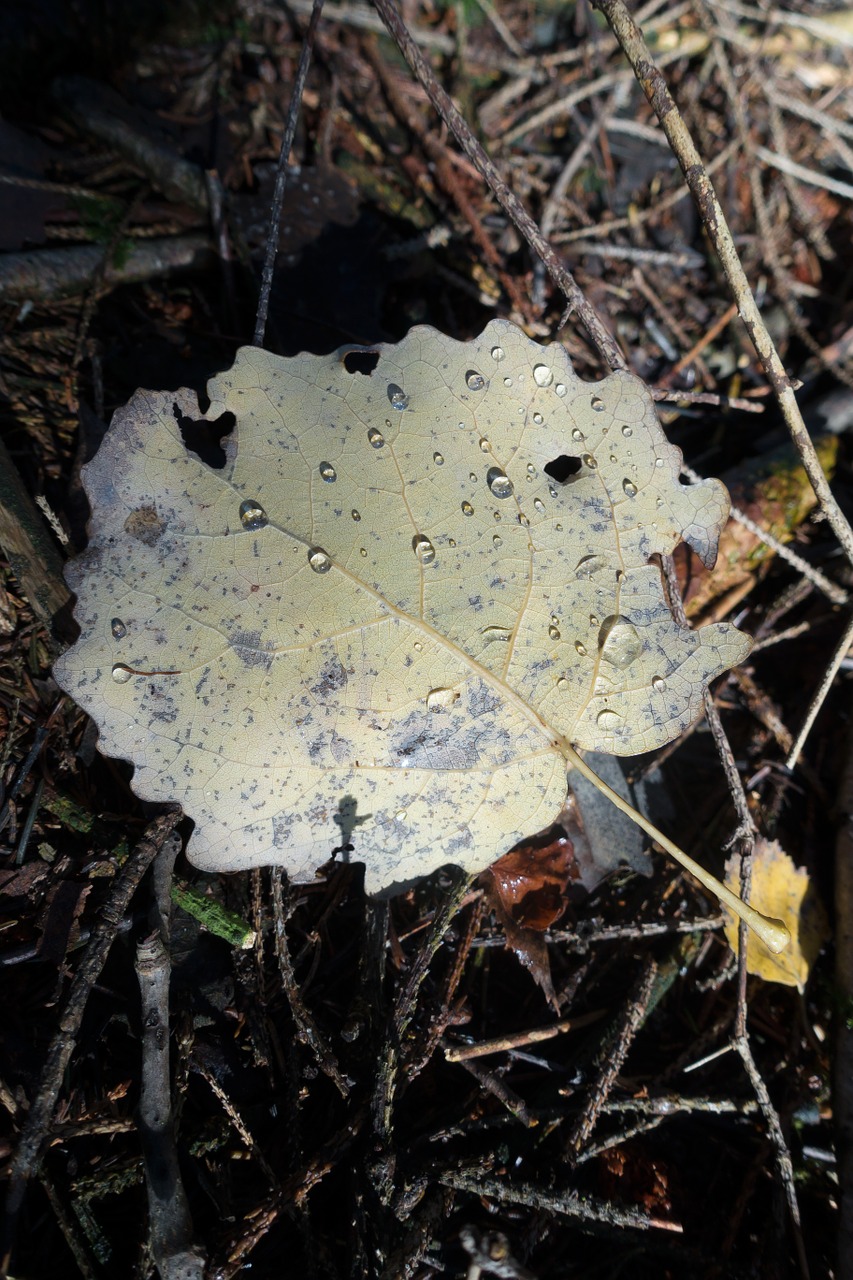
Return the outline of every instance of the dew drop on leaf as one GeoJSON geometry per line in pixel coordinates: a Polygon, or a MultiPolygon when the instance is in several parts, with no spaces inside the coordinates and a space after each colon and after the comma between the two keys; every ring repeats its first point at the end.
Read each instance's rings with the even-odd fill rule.
{"type": "Polygon", "coordinates": [[[572,439],[578,442],[585,440],[584,434],[579,428],[575,427],[572,431],[572,439]]]}
{"type": "Polygon", "coordinates": [[[502,545],[503,539],[499,533],[495,533],[492,538],[493,545],[498,548],[502,545]]]}
{"type": "Polygon", "coordinates": [[[488,472],[486,478],[488,486],[493,495],[499,499],[505,499],[510,497],[513,493],[513,486],[508,476],[499,467],[492,467],[488,472]]]}
{"type": "Polygon", "coordinates": [[[544,502],[538,497],[534,499],[534,509],[539,513],[543,513],[545,509],[544,502]]]}
{"type": "Polygon", "coordinates": [[[331,560],[326,552],[321,548],[317,547],[309,548],[308,555],[308,561],[311,568],[315,573],[322,574],[328,572],[331,567],[331,560]]]}
{"type": "Polygon", "coordinates": [[[434,546],[430,540],[424,534],[416,534],[412,540],[412,544],[413,550],[419,561],[423,564],[429,564],[435,561],[436,555],[434,546]]]}
{"type": "Polygon", "coordinates": [[[352,518],[355,522],[359,522],[361,519],[361,515],[359,511],[354,508],[351,513],[352,518]]]}
{"type": "Polygon", "coordinates": [[[555,387],[555,392],[557,396],[562,398],[566,396],[567,392],[566,386],[562,383],[558,383],[555,387]]]}
{"type": "Polygon", "coordinates": [[[593,455],[589,453],[582,455],[582,462],[591,470],[597,469],[597,461],[593,455]]]}
{"type": "Polygon", "coordinates": [[[596,718],[596,722],[598,726],[602,731],[610,733],[615,731],[621,722],[621,718],[619,714],[612,709],[606,708],[599,712],[596,718]]]}
{"type": "Polygon", "coordinates": [[[628,497],[636,497],[638,490],[636,484],[628,478],[623,480],[622,485],[623,490],[628,497]]]}
{"type": "Polygon", "coordinates": [[[392,408],[398,411],[403,411],[407,409],[409,405],[409,399],[401,387],[396,384],[392,383],[388,385],[387,392],[392,408]]]}
{"type": "Polygon", "coordinates": [[[320,463],[319,468],[319,472],[322,479],[328,483],[332,483],[336,481],[337,477],[336,471],[332,464],[326,461],[320,463]]]}
{"type": "Polygon", "coordinates": [[[568,680],[564,675],[557,680],[557,688],[562,691],[568,690],[570,686],[568,680]]]}
{"type": "Polygon", "coordinates": [[[114,664],[112,668],[111,675],[114,682],[118,684],[123,684],[128,682],[134,673],[129,667],[123,664],[114,664]]]}
{"type": "Polygon", "coordinates": [[[581,656],[586,656],[587,650],[584,644],[579,640],[575,640],[575,646],[576,652],[581,656]]]}
{"type": "Polygon", "coordinates": [[[474,509],[470,502],[465,501],[461,504],[461,508],[463,515],[468,516],[473,516],[474,512],[474,509]]]}
{"type": "Polygon", "coordinates": [[[542,425],[544,421],[543,415],[536,411],[533,415],[533,422],[537,425],[542,425]]]}
{"type": "MultiPolygon", "coordinates": [[[[479,391],[483,389],[485,385],[485,380],[481,374],[474,370],[469,370],[466,374],[466,384],[469,390],[475,391],[479,391]]],[[[465,425],[460,423],[460,426],[465,425]]]]}
{"type": "Polygon", "coordinates": [[[268,518],[262,506],[254,499],[246,499],[240,505],[239,514],[242,525],[247,531],[257,531],[268,525],[268,518]]]}
{"type": "Polygon", "coordinates": [[[460,695],[456,689],[444,687],[438,687],[429,691],[426,701],[428,711],[434,713],[449,709],[459,699],[460,695]]]}
{"type": "Polygon", "coordinates": [[[127,633],[127,628],[124,622],[119,617],[112,617],[110,627],[113,638],[117,640],[124,638],[127,633]]]}
{"type": "Polygon", "coordinates": [[[505,354],[501,346],[494,346],[491,351],[492,358],[497,362],[503,361],[505,354]]]}
{"type": "Polygon", "coordinates": [[[594,411],[599,412],[603,411],[605,407],[603,402],[599,396],[593,396],[591,400],[591,407],[594,411]]]}
{"type": "Polygon", "coordinates": [[[479,440],[479,446],[482,452],[487,453],[490,451],[491,446],[489,440],[484,437],[479,440]]]}
{"type": "Polygon", "coordinates": [[[444,459],[443,455],[439,452],[435,452],[433,455],[433,460],[435,465],[440,466],[444,466],[444,459]]]}
{"type": "Polygon", "coordinates": [[[553,372],[547,365],[541,364],[536,364],[533,369],[533,374],[534,380],[539,387],[547,387],[553,382],[553,372]]]}
{"type": "Polygon", "coordinates": [[[599,642],[600,653],[602,660],[619,669],[624,669],[631,665],[642,653],[642,644],[639,634],[633,624],[621,615],[614,615],[603,624],[599,642]]]}
{"type": "Polygon", "coordinates": [[[527,527],[529,526],[529,519],[525,513],[519,511],[517,518],[517,522],[521,525],[527,527]]]}
{"type": "Polygon", "coordinates": [[[652,686],[655,691],[660,692],[664,692],[667,686],[664,678],[660,676],[655,676],[652,680],[652,686]]]}
{"type": "Polygon", "coordinates": [[[561,634],[557,626],[553,625],[549,625],[548,634],[550,639],[555,641],[561,639],[561,634]]]}
{"type": "MultiPolygon", "coordinates": [[[[608,563],[607,559],[602,556],[593,554],[582,557],[577,564],[575,568],[575,577],[579,579],[587,579],[606,568],[608,563]]],[[[595,615],[591,615],[591,622],[593,617],[595,615]]]]}
{"type": "Polygon", "coordinates": [[[481,634],[485,643],[508,643],[511,639],[512,635],[512,631],[508,628],[500,626],[491,626],[482,630],[481,634]]]}
{"type": "Polygon", "coordinates": [[[631,426],[627,425],[623,425],[621,431],[622,429],[622,435],[627,438],[632,436],[633,430],[631,426]]]}
{"type": "Polygon", "coordinates": [[[377,428],[370,428],[367,433],[369,442],[372,448],[377,449],[381,449],[385,443],[385,438],[381,431],[377,428]]]}

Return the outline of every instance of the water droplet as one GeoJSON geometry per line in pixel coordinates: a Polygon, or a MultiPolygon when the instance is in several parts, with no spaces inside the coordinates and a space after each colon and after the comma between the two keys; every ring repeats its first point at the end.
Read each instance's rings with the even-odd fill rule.
{"type": "Polygon", "coordinates": [[[579,442],[584,440],[585,438],[584,434],[579,428],[575,427],[572,431],[572,439],[579,442]]]}
{"type": "Polygon", "coordinates": [[[652,678],[652,688],[658,692],[664,692],[667,687],[665,679],[659,675],[652,678]]]}
{"type": "Polygon", "coordinates": [[[438,687],[429,691],[426,700],[427,710],[432,713],[448,710],[461,697],[458,690],[446,687],[438,687]]]}
{"type": "Polygon", "coordinates": [[[600,625],[598,616],[593,613],[589,614],[589,622],[592,627],[596,628],[600,625]]]}
{"type": "Polygon", "coordinates": [[[502,517],[499,510],[495,509],[493,512],[493,517],[495,521],[500,521],[502,517]]]}
{"type": "Polygon", "coordinates": [[[392,383],[388,385],[387,392],[392,408],[398,411],[403,411],[407,409],[409,405],[409,399],[401,387],[396,384],[392,383]]]}
{"type": "Polygon", "coordinates": [[[416,556],[422,564],[430,564],[434,562],[436,558],[436,554],[435,549],[429,538],[422,534],[416,534],[412,540],[412,546],[416,556]]]}
{"type": "Polygon", "coordinates": [[[510,497],[513,493],[513,486],[511,481],[501,469],[497,467],[489,468],[486,478],[489,489],[496,498],[503,499],[510,497]]]}
{"type": "Polygon", "coordinates": [[[469,479],[472,483],[476,483],[477,479],[477,474],[473,471],[469,473],[469,479]]]}
{"type": "Polygon", "coordinates": [[[539,364],[533,367],[533,374],[534,380],[539,387],[547,387],[553,382],[553,372],[547,365],[539,364]]]}
{"type": "Polygon", "coordinates": [[[417,652],[421,652],[423,649],[423,645],[421,641],[416,641],[413,647],[417,652]]]}
{"type": "Polygon", "coordinates": [[[638,490],[636,484],[628,478],[623,480],[622,485],[623,490],[628,497],[636,497],[638,490]]]}
{"type": "Polygon", "coordinates": [[[576,652],[581,656],[586,656],[587,650],[584,644],[579,640],[575,640],[575,646],[576,652]]]}
{"type": "Polygon", "coordinates": [[[603,411],[605,407],[604,402],[597,396],[593,396],[591,400],[591,407],[594,411],[599,412],[603,411]]]}
{"type": "Polygon", "coordinates": [[[528,476],[532,478],[536,475],[536,468],[532,463],[528,463],[527,468],[526,468],[528,476]]]}
{"type": "Polygon", "coordinates": [[[623,425],[621,429],[623,436],[627,438],[632,436],[633,432],[632,427],[628,425],[623,425]]]}
{"type": "Polygon", "coordinates": [[[308,549],[308,561],[311,568],[315,573],[322,574],[328,572],[331,567],[331,560],[326,552],[322,548],[316,547],[308,549]]]}
{"type": "Polygon", "coordinates": [[[555,392],[557,396],[562,398],[566,396],[567,392],[567,389],[565,385],[561,383],[557,383],[555,387],[555,392]]]}
{"type": "Polygon", "coordinates": [[[542,425],[544,421],[542,414],[536,411],[533,415],[533,422],[537,425],[542,425]]]}
{"type": "Polygon", "coordinates": [[[466,516],[473,516],[474,512],[474,508],[468,501],[464,501],[461,505],[462,513],[466,516]]]}
{"type": "Polygon", "coordinates": [[[543,513],[545,509],[544,502],[538,497],[534,499],[534,509],[539,513],[543,513]]]}
{"type": "Polygon", "coordinates": [[[562,532],[563,528],[562,523],[558,523],[554,526],[556,531],[561,532],[562,532]]]}
{"type": "Polygon", "coordinates": [[[608,564],[607,557],[592,554],[581,558],[575,568],[575,576],[579,579],[587,579],[606,568],[608,564]]]}
{"type": "Polygon", "coordinates": [[[508,377],[504,377],[503,382],[505,386],[510,387],[513,385],[513,379],[507,376],[508,377]]]}
{"type": "Polygon", "coordinates": [[[556,499],[558,496],[558,491],[553,485],[549,485],[548,492],[552,499],[556,499]]]}
{"type": "Polygon", "coordinates": [[[582,462],[591,470],[597,469],[597,461],[593,455],[587,453],[582,455],[582,462]]]}
{"type": "Polygon", "coordinates": [[[655,466],[659,468],[664,466],[663,459],[659,457],[655,459],[655,466]]]}
{"type": "Polygon", "coordinates": [[[326,461],[320,463],[319,468],[319,472],[322,479],[328,483],[332,483],[336,481],[337,477],[336,471],[332,464],[326,461]]]}
{"type": "Polygon", "coordinates": [[[241,523],[246,530],[256,531],[268,525],[268,518],[262,506],[254,499],[246,499],[240,505],[239,512],[241,523]]]}
{"type": "Polygon", "coordinates": [[[123,684],[128,682],[134,673],[129,667],[123,664],[115,664],[112,668],[111,675],[114,682],[118,684],[123,684]]]}
{"type": "Polygon", "coordinates": [[[492,358],[497,362],[503,361],[505,354],[503,349],[499,346],[495,346],[491,351],[492,358]]]}
{"type": "Polygon", "coordinates": [[[484,437],[479,440],[479,447],[483,453],[489,453],[491,446],[489,440],[484,437]]]}
{"type": "Polygon", "coordinates": [[[616,571],[616,581],[617,585],[622,585],[626,579],[626,575],[624,570],[620,569],[616,571]]]}
{"type": "Polygon", "coordinates": [[[638,658],[642,651],[642,643],[638,631],[630,621],[621,615],[614,615],[603,622],[599,639],[599,647],[602,660],[623,671],[638,658]]]}
{"type": "Polygon", "coordinates": [[[616,455],[612,453],[609,456],[609,461],[612,463],[616,463],[618,460],[616,455]]]}
{"type": "Polygon", "coordinates": [[[469,370],[466,374],[466,384],[469,390],[475,391],[479,391],[483,389],[485,385],[485,380],[481,374],[474,370],[469,370]]]}
{"type": "Polygon", "coordinates": [[[444,465],[444,459],[443,455],[439,452],[435,452],[433,455],[433,460],[436,466],[440,466],[444,465]]]}
{"type": "Polygon", "coordinates": [[[502,643],[508,643],[512,637],[512,632],[509,628],[498,626],[490,626],[480,631],[485,643],[491,643],[495,642],[502,643]]]}
{"type": "Polygon", "coordinates": [[[570,686],[568,679],[564,676],[557,679],[556,685],[558,689],[562,691],[567,691],[570,686]]]}
{"type": "Polygon", "coordinates": [[[493,544],[497,549],[503,544],[503,540],[500,534],[496,533],[492,537],[493,544]]]}
{"type": "Polygon", "coordinates": [[[552,624],[548,630],[548,635],[550,639],[555,641],[561,639],[561,634],[559,630],[556,626],[552,624]]]}
{"type": "Polygon", "coordinates": [[[114,639],[119,640],[125,637],[127,633],[127,628],[124,622],[119,617],[114,617],[111,621],[111,632],[114,639]]]}
{"type": "Polygon", "coordinates": [[[367,556],[367,552],[366,548],[362,547],[361,549],[360,547],[360,556],[366,558],[367,556]]]}
{"type": "Polygon", "coordinates": [[[517,522],[521,525],[525,527],[529,527],[529,519],[525,513],[521,512],[517,516],[517,522]]]}
{"type": "Polygon", "coordinates": [[[597,714],[596,723],[599,729],[607,733],[612,733],[616,731],[620,724],[622,719],[618,713],[611,709],[606,708],[597,714]]]}
{"type": "Polygon", "coordinates": [[[395,814],[395,820],[401,822],[405,820],[407,816],[407,809],[398,809],[395,814]]]}
{"type": "Polygon", "coordinates": [[[560,619],[556,614],[552,614],[550,618],[551,625],[558,626],[560,619]]]}
{"type": "Polygon", "coordinates": [[[454,548],[457,546],[456,540],[451,537],[448,539],[448,543],[449,547],[454,548]]]}
{"type": "Polygon", "coordinates": [[[381,449],[385,444],[385,439],[381,431],[377,428],[372,427],[368,431],[367,435],[368,441],[372,448],[377,449],[381,449]]]}
{"type": "Polygon", "coordinates": [[[352,509],[351,514],[352,518],[355,522],[359,522],[361,520],[361,516],[360,512],[356,509],[352,509]]]}

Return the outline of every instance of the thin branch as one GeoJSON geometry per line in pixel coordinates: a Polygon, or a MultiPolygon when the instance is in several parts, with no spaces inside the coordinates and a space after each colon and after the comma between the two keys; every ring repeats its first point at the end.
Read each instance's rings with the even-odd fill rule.
{"type": "Polygon", "coordinates": [[[593,0],[604,14],[631,65],[650,104],[656,113],[679,163],[738,306],[739,313],[775,394],[783,416],[821,506],[848,558],[853,564],[853,530],[836,502],[801,414],[791,382],[754,298],[723,212],[704,165],[665,81],[641,33],[622,0],[593,0]]]}
{"type": "Polygon", "coordinates": [[[851,618],[847,626],[817,690],[813,696],[805,721],[798,734],[785,762],[787,768],[794,768],[810,731],[827,696],[844,659],[848,654],[853,643],[853,618],[851,618]]]}

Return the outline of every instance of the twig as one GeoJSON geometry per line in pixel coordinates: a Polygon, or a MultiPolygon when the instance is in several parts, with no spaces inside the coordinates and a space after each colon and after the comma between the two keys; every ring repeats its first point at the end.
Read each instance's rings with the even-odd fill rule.
{"type": "Polygon", "coordinates": [[[31,1106],[11,1165],[4,1223],[4,1243],[0,1274],[5,1277],[10,1258],[16,1221],[22,1205],[28,1181],[38,1168],[42,1151],[65,1072],[71,1058],[90,992],[100,974],[129,903],[144,873],[173,831],[181,816],[179,812],[169,812],[158,817],[151,823],[117,878],[99,923],[93,933],[73,982],[44,1066],[38,1090],[31,1106]]]}
{"type": "Polygon", "coordinates": [[[678,109],[641,33],[622,0],[594,0],[595,5],[604,13],[660,122],[683,171],[705,227],[714,246],[744,324],[761,363],[820,504],[848,559],[853,563],[853,530],[835,500],[804,422],[790,381],[752,293],[724,215],[704,165],[678,109]]]}
{"type": "MultiPolygon", "coordinates": [[[[834,1115],[840,1195],[840,1208],[838,1228],[838,1280],[853,1280],[853,1021],[850,1016],[853,1005],[853,730],[848,733],[838,799],[838,829],[835,855],[835,943],[836,955],[835,966],[837,1003],[834,1115]]],[[[851,706],[848,696],[848,714],[851,706]]]]}
{"type": "Polygon", "coordinates": [[[851,617],[833,656],[813,697],[805,720],[797,736],[785,762],[787,768],[794,768],[816,718],[830,690],[843,661],[853,644],[853,617],[851,617]]]}
{"type": "Polygon", "coordinates": [[[71,597],[62,575],[63,560],[46,529],[43,518],[26,490],[4,443],[0,439],[0,543],[28,601],[36,614],[49,628],[53,627],[56,616],[71,597]]]}
{"type": "Polygon", "coordinates": [[[392,0],[374,0],[375,5],[410,67],[427,93],[433,105],[465,153],[481,174],[495,197],[532,249],[543,262],[550,276],[577,314],[602,357],[614,369],[627,369],[627,364],[615,340],[603,324],[591,304],[487,155],[451,99],[440,85],[410,35],[392,0]]]}
{"type": "Polygon", "coordinates": [[[802,165],[785,156],[776,153],[763,146],[756,146],[755,155],[767,165],[804,183],[827,190],[847,200],[853,199],[853,185],[817,172],[802,165]]]}
{"type": "Polygon", "coordinates": [[[586,1196],[581,1199],[571,1191],[561,1194],[528,1184],[506,1182],[494,1177],[474,1177],[469,1174],[450,1171],[439,1174],[439,1182],[479,1197],[483,1196],[504,1203],[523,1205],[534,1209],[558,1213],[584,1221],[645,1230],[655,1228],[681,1233],[681,1224],[651,1218],[643,1214],[626,1211],[609,1202],[586,1196]]]}
{"type": "Polygon", "coordinates": [[[266,245],[253,339],[253,346],[263,347],[279,236],[283,204],[287,183],[288,162],[295,135],[299,112],[312,53],[314,39],[324,0],[313,0],[311,15],[304,39],[296,76],[292,89],[286,126],[280,150],[274,191],[271,203],[266,245]]]}
{"type": "MultiPolygon", "coordinates": [[[[104,250],[96,244],[54,249],[42,249],[2,255],[0,259],[0,301],[18,301],[47,302],[78,294],[90,287],[93,277],[104,262],[104,250]]],[[[207,236],[199,234],[133,241],[121,263],[108,262],[98,286],[101,294],[119,285],[136,283],[180,270],[199,269],[212,259],[212,248],[207,236]]]]}
{"type": "Polygon", "coordinates": [[[548,1040],[564,1033],[582,1028],[603,1017],[604,1010],[596,1010],[588,1013],[556,1022],[550,1025],[503,1036],[476,1043],[462,1044],[444,1042],[442,1048],[448,1062],[461,1062],[474,1058],[525,1047],[531,1044],[548,1040]]]}

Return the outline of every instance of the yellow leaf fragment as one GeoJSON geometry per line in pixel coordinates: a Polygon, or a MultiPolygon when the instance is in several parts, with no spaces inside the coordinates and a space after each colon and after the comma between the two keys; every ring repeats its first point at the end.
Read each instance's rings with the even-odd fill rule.
{"type": "MultiPolygon", "coordinates": [[[[750,905],[764,914],[781,920],[787,928],[791,939],[790,946],[776,955],[752,932],[748,935],[747,966],[749,972],[766,980],[796,987],[803,990],[811,968],[829,934],[826,914],[807,872],[797,867],[778,842],[759,837],[754,850],[750,905]]],[[[726,864],[725,883],[735,892],[739,891],[740,859],[735,854],[726,864]]],[[[724,906],[726,939],[737,955],[738,949],[738,921],[724,906]]]]}
{"type": "Polygon", "coordinates": [[[629,756],[669,742],[700,713],[705,682],[745,657],[751,641],[729,625],[680,630],[669,614],[655,557],[684,540],[712,564],[729,501],[720,482],[679,483],[681,453],[666,442],[645,384],[623,371],[592,385],[577,378],[561,346],[540,347],[507,321],[495,321],[467,344],[420,326],[397,345],[379,345],[372,374],[350,373],[344,352],[284,359],[254,348],[241,349],[232,368],[212,380],[204,414],[192,393],[139,392],[115,418],[99,454],[83,471],[93,511],[89,549],[68,569],[82,638],[55,664],[56,679],[98,722],[104,752],[134,761],[134,790],[146,800],[179,801],[196,823],[188,855],[208,871],[283,864],[294,879],[310,878],[336,846],[353,845],[370,892],[406,882],[448,862],[479,871],[523,837],[552,823],[565,801],[568,745],[629,756]],[[183,441],[182,422],[219,421],[227,413],[235,421],[219,468],[208,465],[183,441]]]}

